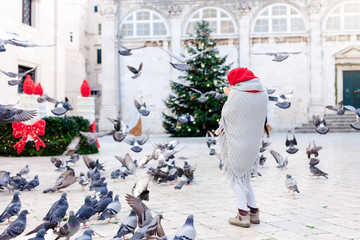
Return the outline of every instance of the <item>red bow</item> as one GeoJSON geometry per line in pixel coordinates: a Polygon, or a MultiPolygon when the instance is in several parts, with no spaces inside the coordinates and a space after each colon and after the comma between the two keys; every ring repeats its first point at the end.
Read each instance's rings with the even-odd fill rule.
{"type": "Polygon", "coordinates": [[[45,145],[41,139],[37,136],[43,136],[45,133],[45,127],[46,123],[45,121],[41,119],[31,125],[27,125],[20,122],[16,122],[12,123],[13,133],[14,138],[18,138],[22,137],[20,141],[12,147],[17,148],[17,153],[20,154],[24,148],[25,147],[28,136],[29,135],[33,138],[36,146],[36,148],[38,151],[40,146],[45,147],[45,145]]]}

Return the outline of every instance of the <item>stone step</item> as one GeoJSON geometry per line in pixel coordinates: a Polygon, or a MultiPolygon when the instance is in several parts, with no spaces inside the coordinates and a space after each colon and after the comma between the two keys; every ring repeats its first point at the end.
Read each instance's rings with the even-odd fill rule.
{"type": "MultiPolygon", "coordinates": [[[[360,135],[360,131],[355,130],[355,129],[350,128],[348,129],[330,129],[328,133],[328,134],[334,132],[332,133],[339,132],[359,132],[360,135]]],[[[314,130],[316,129],[295,129],[295,133],[318,133],[314,130]]]]}

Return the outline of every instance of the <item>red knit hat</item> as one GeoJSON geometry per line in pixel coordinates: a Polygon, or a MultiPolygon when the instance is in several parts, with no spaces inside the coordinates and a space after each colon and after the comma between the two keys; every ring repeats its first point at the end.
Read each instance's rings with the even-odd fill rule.
{"type": "Polygon", "coordinates": [[[246,68],[242,68],[240,67],[232,70],[228,73],[227,77],[229,84],[234,85],[238,84],[236,83],[247,81],[252,79],[257,78],[251,71],[246,68]]]}

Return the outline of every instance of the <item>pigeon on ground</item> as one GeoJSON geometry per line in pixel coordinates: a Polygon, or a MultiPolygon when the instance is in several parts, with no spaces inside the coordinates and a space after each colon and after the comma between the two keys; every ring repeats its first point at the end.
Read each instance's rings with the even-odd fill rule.
{"type": "Polygon", "coordinates": [[[44,190],[43,193],[54,192],[67,187],[71,185],[77,181],[77,176],[76,178],[75,173],[74,169],[73,169],[68,166],[67,165],[67,170],[58,177],[57,179],[54,187],[44,190]]]}
{"type": "Polygon", "coordinates": [[[286,188],[290,191],[288,192],[293,191],[293,196],[294,194],[294,192],[300,193],[298,189],[297,183],[295,179],[294,180],[290,174],[288,174],[287,173],[286,178],[285,184],[286,188]]]}
{"type": "Polygon", "coordinates": [[[145,135],[147,136],[139,136],[127,135],[125,139],[124,140],[126,143],[132,146],[134,146],[130,148],[132,149],[131,150],[137,153],[142,151],[142,148],[139,146],[145,144],[149,138],[149,134],[145,135]]]}
{"type": "Polygon", "coordinates": [[[88,169],[92,169],[92,170],[96,169],[105,171],[103,164],[104,163],[100,163],[98,159],[95,161],[90,158],[86,155],[83,155],[83,159],[85,164],[88,168],[88,169]]]}
{"type": "Polygon", "coordinates": [[[189,215],[186,220],[184,225],[178,229],[176,234],[173,239],[174,240],[194,240],[196,236],[196,231],[194,227],[194,215],[189,215]]]}
{"type": "MultiPolygon", "coordinates": [[[[179,183],[173,188],[176,189],[180,190],[186,183],[189,184],[193,181],[194,177],[194,173],[196,169],[196,165],[192,166],[189,165],[187,161],[184,162],[183,175],[181,176],[179,174],[180,179],[179,183]]],[[[181,172],[178,168],[178,173],[181,172]]]]}
{"type": "Polygon", "coordinates": [[[93,208],[94,212],[95,213],[93,214],[98,213],[99,216],[107,207],[113,200],[112,195],[113,197],[113,192],[111,191],[109,191],[107,195],[107,196],[103,197],[105,198],[100,199],[100,200],[93,208]]]}
{"type": "Polygon", "coordinates": [[[9,225],[1,235],[0,234],[0,239],[2,240],[6,240],[10,239],[15,238],[24,232],[24,231],[26,227],[26,215],[30,213],[26,210],[22,210],[17,219],[13,222],[9,224],[9,225]]]}
{"type": "Polygon", "coordinates": [[[10,191],[19,190],[27,184],[28,184],[27,180],[25,179],[24,179],[19,173],[14,176],[10,177],[8,186],[7,187],[10,191]]]}
{"type": "Polygon", "coordinates": [[[134,234],[135,229],[137,226],[137,218],[136,214],[134,210],[131,210],[130,214],[127,216],[121,224],[119,229],[117,233],[113,238],[120,238],[130,233],[134,234]]]}
{"type": "Polygon", "coordinates": [[[266,150],[266,146],[267,147],[272,143],[268,142],[265,142],[263,139],[262,142],[260,149],[260,153],[264,152],[266,150]]]}
{"type": "Polygon", "coordinates": [[[328,178],[328,174],[324,172],[315,166],[316,165],[319,163],[319,160],[315,158],[311,158],[309,164],[310,171],[313,175],[314,176],[319,176],[317,177],[324,176],[326,178],[328,178]]]}
{"type": "Polygon", "coordinates": [[[215,147],[216,145],[216,139],[214,135],[211,131],[207,131],[206,136],[206,141],[207,145],[210,150],[210,155],[215,155],[216,153],[215,147]],[[209,135],[211,136],[209,139],[209,135]]]}
{"type": "Polygon", "coordinates": [[[287,132],[285,146],[289,148],[285,151],[288,152],[290,154],[295,154],[299,149],[295,147],[297,144],[297,142],[294,134],[293,132],[293,137],[289,139],[288,137],[288,133],[287,132]]]}
{"type": "Polygon", "coordinates": [[[58,116],[64,115],[68,111],[74,110],[71,104],[65,100],[66,101],[58,101],[50,97],[46,94],[41,95],[43,96],[38,97],[37,101],[40,103],[47,101],[52,103],[55,104],[55,108],[50,111],[55,115],[58,116]]]}
{"type": "Polygon", "coordinates": [[[13,78],[13,80],[9,80],[8,83],[9,85],[14,86],[19,84],[23,82],[22,81],[23,77],[30,73],[30,72],[35,71],[37,67],[34,68],[29,70],[22,73],[19,73],[7,72],[0,69],[0,73],[1,72],[7,76],[11,78],[13,78]]]}
{"type": "Polygon", "coordinates": [[[177,120],[181,123],[185,124],[189,122],[194,122],[195,120],[195,119],[192,115],[188,114],[181,114],[181,115],[177,117],[177,120]]]}
{"type": "Polygon", "coordinates": [[[8,205],[4,211],[0,216],[0,223],[4,222],[7,218],[10,223],[10,218],[13,216],[17,215],[20,212],[21,208],[21,202],[19,198],[19,192],[16,191],[13,196],[13,198],[11,202],[8,205]]]}
{"type": "Polygon", "coordinates": [[[92,229],[88,229],[84,231],[83,235],[82,235],[78,237],[74,239],[76,240],[92,240],[92,236],[95,235],[93,230],[92,229]]]}
{"type": "Polygon", "coordinates": [[[71,163],[75,164],[78,160],[79,162],[80,157],[79,154],[75,153],[70,155],[70,159],[65,161],[67,162],[65,163],[69,164],[67,163],[71,163]]]}
{"type": "Polygon", "coordinates": [[[143,96],[141,96],[140,101],[139,103],[135,98],[134,102],[135,106],[138,110],[139,113],[143,116],[148,116],[150,112],[148,109],[147,111],[146,104],[145,100],[143,96]]]}
{"type": "Polygon", "coordinates": [[[22,169],[20,170],[20,174],[21,176],[26,174],[28,176],[29,171],[30,173],[30,169],[28,165],[27,165],[22,169]]]}
{"type": "Polygon", "coordinates": [[[5,123],[22,122],[27,121],[33,118],[36,114],[37,113],[36,110],[25,110],[14,108],[9,108],[4,105],[1,105],[0,103],[0,123],[5,123]]]}
{"type": "Polygon", "coordinates": [[[276,103],[275,105],[282,109],[287,109],[291,106],[291,102],[287,101],[288,100],[293,96],[293,92],[289,92],[291,93],[279,95],[268,95],[269,101],[275,101],[276,103]]]}
{"type": "Polygon", "coordinates": [[[60,171],[65,170],[67,166],[67,162],[57,157],[51,157],[50,162],[51,160],[51,164],[52,162],[56,168],[55,172],[56,171],[60,171]]]}
{"type": "Polygon", "coordinates": [[[8,184],[10,180],[10,172],[2,171],[0,171],[0,189],[3,189],[4,187],[8,187],[8,184]]]}
{"type": "Polygon", "coordinates": [[[137,167],[136,163],[136,159],[134,162],[132,159],[129,153],[126,153],[125,157],[123,158],[119,156],[115,156],[115,157],[122,165],[120,169],[120,174],[121,178],[125,179],[126,177],[127,176],[134,173],[137,167]]]}
{"type": "Polygon", "coordinates": [[[219,162],[219,168],[221,171],[224,165],[222,158],[222,154],[218,153],[217,153],[214,155],[218,158],[219,162]]]}
{"type": "Polygon", "coordinates": [[[265,55],[274,56],[274,59],[273,57],[272,61],[279,62],[283,61],[288,58],[290,54],[299,54],[302,52],[266,52],[264,53],[253,53],[251,54],[258,55],[265,55]]]}
{"type": "Polygon", "coordinates": [[[86,177],[82,171],[80,174],[80,177],[78,179],[79,184],[82,186],[82,190],[84,190],[84,187],[88,185],[89,184],[89,180],[87,176],[86,177]]]}
{"type": "Polygon", "coordinates": [[[338,115],[343,115],[345,112],[345,110],[343,106],[343,101],[341,101],[335,106],[329,106],[331,105],[326,106],[327,109],[335,111],[337,114],[338,115]]]}
{"type": "Polygon", "coordinates": [[[261,156],[259,158],[259,165],[262,166],[263,166],[267,158],[263,156],[265,155],[261,154],[261,156]]]}
{"type": "Polygon", "coordinates": [[[107,130],[109,131],[97,132],[86,132],[80,131],[80,134],[85,137],[87,138],[87,139],[86,143],[90,146],[96,144],[98,138],[111,134],[113,134],[114,130],[107,130]]]}
{"type": "Polygon", "coordinates": [[[121,205],[119,201],[119,196],[120,195],[116,194],[114,199],[113,202],[111,202],[101,214],[98,220],[104,220],[107,218],[109,218],[108,223],[112,222],[111,221],[111,218],[116,218],[116,215],[120,212],[121,208],[121,205]]]}
{"type": "Polygon", "coordinates": [[[315,141],[313,141],[313,145],[314,145],[311,149],[311,142],[310,142],[308,147],[306,149],[306,153],[309,159],[312,156],[310,155],[315,155],[313,156],[318,157],[319,153],[319,152],[322,148],[322,146],[317,146],[315,145],[315,141]]]}
{"type": "Polygon", "coordinates": [[[119,44],[121,45],[119,45],[121,49],[124,49],[122,50],[118,50],[118,53],[123,56],[128,56],[132,55],[131,51],[134,50],[141,49],[146,47],[145,45],[140,47],[131,48],[125,47],[126,46],[119,44]]]}
{"type": "Polygon", "coordinates": [[[62,215],[66,216],[65,215],[68,208],[67,194],[66,193],[62,193],[61,198],[53,204],[46,215],[43,219],[43,221],[50,222],[51,222],[50,220],[56,211],[59,212],[55,215],[59,215],[60,212],[66,212],[62,215]],[[58,211],[58,210],[61,208],[62,210],[63,211],[58,211]]]}
{"type": "Polygon", "coordinates": [[[120,169],[117,169],[111,172],[111,179],[114,179],[114,181],[118,180],[120,176],[120,169]]]}
{"type": "Polygon", "coordinates": [[[187,62],[208,51],[212,49],[212,47],[209,47],[201,51],[187,57],[178,56],[172,53],[161,47],[159,43],[157,43],[159,48],[166,52],[169,56],[177,60],[180,63],[175,64],[170,62],[171,65],[176,69],[182,71],[186,71],[190,69],[191,67],[190,65],[186,64],[187,62]]]}
{"type": "Polygon", "coordinates": [[[58,223],[54,221],[52,222],[45,222],[41,224],[31,231],[26,234],[25,236],[32,235],[30,234],[37,233],[39,230],[44,229],[45,231],[45,232],[50,229],[54,230],[58,225],[58,223]]]}
{"type": "Polygon", "coordinates": [[[96,166],[95,170],[89,169],[88,173],[87,171],[87,177],[92,181],[90,182],[94,182],[100,179],[101,175],[100,177],[100,173],[97,167],[96,166]]]}
{"type": "Polygon", "coordinates": [[[192,90],[200,94],[200,97],[197,98],[197,101],[201,103],[205,103],[209,98],[205,95],[209,95],[213,93],[211,92],[202,93],[201,91],[200,91],[194,88],[189,88],[192,90]]]}
{"type": "Polygon", "coordinates": [[[136,75],[132,76],[133,79],[135,79],[141,75],[142,67],[143,67],[143,63],[142,62],[139,66],[139,68],[137,69],[131,66],[127,66],[130,71],[136,75]]]}
{"type": "Polygon", "coordinates": [[[346,108],[346,109],[351,111],[355,113],[357,121],[350,124],[350,125],[353,129],[358,130],[360,130],[360,108],[356,108],[350,105],[347,105],[343,107],[346,108]]]}
{"type": "Polygon", "coordinates": [[[316,132],[318,132],[320,134],[327,134],[329,132],[329,128],[326,127],[326,123],[325,119],[319,116],[319,115],[317,116],[313,115],[313,122],[316,128],[316,132]]]}
{"type": "Polygon", "coordinates": [[[132,189],[132,195],[135,197],[140,199],[141,200],[149,201],[149,195],[150,191],[147,189],[150,181],[153,179],[151,175],[147,174],[147,175],[139,179],[134,185],[132,189]]]}
{"type": "Polygon", "coordinates": [[[90,217],[94,215],[95,213],[93,209],[92,204],[90,200],[90,196],[86,196],[85,200],[84,205],[83,204],[77,212],[76,211],[75,218],[81,223],[83,223],[84,227],[88,227],[86,224],[90,217]]]}
{"type": "Polygon", "coordinates": [[[273,150],[270,150],[270,152],[275,159],[278,164],[277,168],[281,168],[282,169],[286,168],[287,164],[288,166],[288,162],[287,157],[284,161],[283,155],[282,157],[280,154],[273,150]]]}
{"type": "Polygon", "coordinates": [[[44,235],[45,237],[46,231],[45,229],[39,229],[41,230],[37,231],[36,236],[33,238],[27,239],[30,240],[45,240],[44,235]]]}
{"type": "Polygon", "coordinates": [[[95,190],[103,186],[104,182],[106,179],[105,177],[101,177],[100,179],[93,182],[91,184],[89,188],[90,192],[91,191],[95,190]]]}
{"type": "Polygon", "coordinates": [[[66,223],[61,227],[57,233],[59,235],[54,239],[56,240],[61,238],[64,237],[68,240],[75,234],[76,234],[80,227],[80,225],[79,221],[75,218],[74,213],[73,211],[70,211],[69,215],[69,219],[67,223],[66,223]]]}
{"type": "Polygon", "coordinates": [[[100,199],[104,197],[108,192],[107,184],[105,181],[102,186],[96,189],[96,191],[94,195],[96,198],[100,199]]]}
{"type": "Polygon", "coordinates": [[[28,190],[30,191],[39,185],[39,182],[38,175],[35,175],[34,179],[33,179],[30,181],[24,186],[19,190],[21,191],[28,190]]]}
{"type": "Polygon", "coordinates": [[[121,142],[125,138],[128,133],[128,129],[129,127],[124,122],[120,120],[120,118],[115,119],[109,118],[107,118],[110,122],[114,124],[114,129],[115,131],[113,133],[113,139],[118,142],[121,142]]]}
{"type": "Polygon", "coordinates": [[[135,232],[133,237],[130,238],[130,240],[137,240],[141,239],[146,236],[151,236],[155,235],[161,237],[165,235],[164,231],[161,225],[161,219],[164,217],[161,215],[157,215],[153,217],[148,207],[139,199],[127,193],[125,197],[127,202],[135,212],[138,218],[138,223],[139,229],[135,232]]]}

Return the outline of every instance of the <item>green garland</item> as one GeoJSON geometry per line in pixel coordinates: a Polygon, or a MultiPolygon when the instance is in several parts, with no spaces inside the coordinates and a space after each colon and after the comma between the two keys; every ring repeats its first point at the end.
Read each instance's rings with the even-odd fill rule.
{"type": "MultiPolygon", "coordinates": [[[[61,155],[65,151],[68,144],[72,141],[75,136],[80,136],[79,131],[89,132],[89,121],[81,117],[76,116],[74,117],[48,117],[42,118],[46,121],[45,135],[40,137],[46,146],[45,148],[41,147],[39,151],[36,150],[35,145],[33,141],[28,141],[25,147],[21,153],[17,155],[17,149],[12,147],[22,138],[17,139],[13,137],[12,123],[0,124],[0,156],[8,157],[27,156],[54,156],[61,155]]],[[[79,144],[80,148],[76,153],[83,154],[92,154],[98,152],[96,145],[90,146],[86,145],[86,137],[81,137],[81,140],[79,144]]]]}

